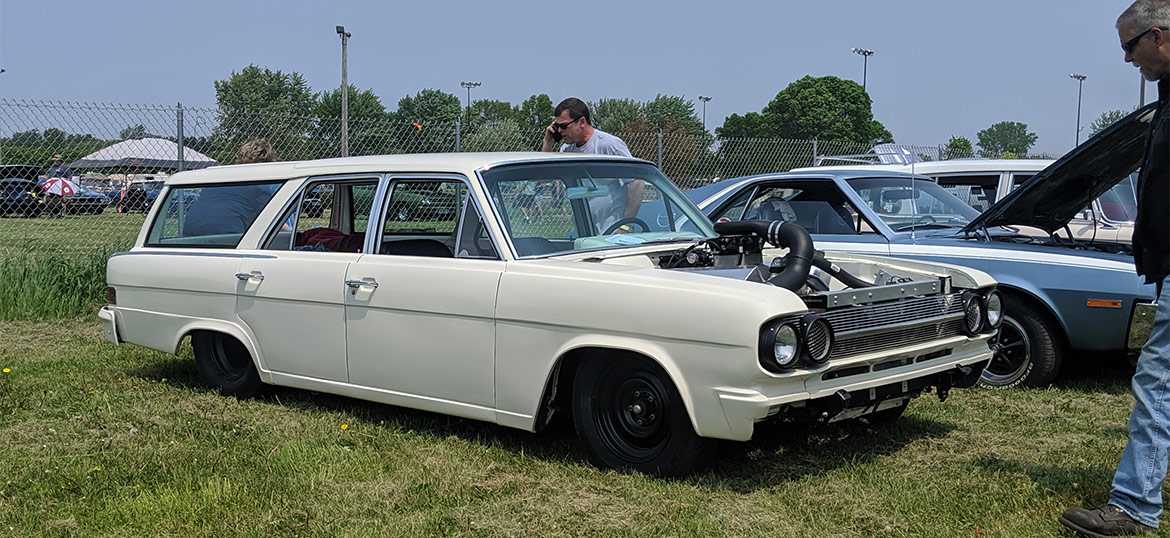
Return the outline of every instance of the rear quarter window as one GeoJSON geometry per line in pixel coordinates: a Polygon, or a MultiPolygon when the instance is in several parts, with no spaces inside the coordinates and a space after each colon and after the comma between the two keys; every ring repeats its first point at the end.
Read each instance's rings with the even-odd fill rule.
{"type": "Polygon", "coordinates": [[[266,206],[283,182],[172,187],[165,196],[155,202],[163,204],[155,214],[145,246],[160,247],[235,248],[244,234],[252,225],[259,214],[266,206]]]}

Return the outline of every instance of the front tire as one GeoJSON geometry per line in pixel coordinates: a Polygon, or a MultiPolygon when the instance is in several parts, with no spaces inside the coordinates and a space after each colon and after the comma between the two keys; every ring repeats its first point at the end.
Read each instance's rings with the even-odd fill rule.
{"type": "Polygon", "coordinates": [[[1042,387],[1051,383],[1060,369],[1064,348],[1059,327],[1046,313],[1040,311],[1016,297],[1009,297],[1005,302],[1004,320],[992,342],[994,356],[983,373],[978,384],[983,387],[1002,389],[1021,387],[1042,387]]]}
{"type": "Polygon", "coordinates": [[[600,467],[626,471],[631,470],[664,477],[681,476],[700,468],[711,456],[717,443],[714,439],[700,437],[695,432],[680,394],[667,374],[656,363],[631,354],[590,360],[582,364],[574,379],[572,412],[578,437],[585,442],[591,462],[600,467]]]}
{"type": "Polygon", "coordinates": [[[238,398],[247,398],[253,396],[262,386],[256,367],[247,349],[235,338],[225,334],[205,331],[192,334],[192,345],[199,374],[204,383],[226,396],[234,396],[238,398]]]}

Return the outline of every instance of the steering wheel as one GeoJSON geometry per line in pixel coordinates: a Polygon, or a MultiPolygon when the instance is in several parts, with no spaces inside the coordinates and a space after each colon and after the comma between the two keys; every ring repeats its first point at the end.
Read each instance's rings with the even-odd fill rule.
{"type": "Polygon", "coordinates": [[[916,226],[925,225],[936,224],[936,219],[929,215],[923,215],[918,217],[912,222],[898,227],[895,231],[900,231],[911,228],[916,226]]]}
{"type": "Polygon", "coordinates": [[[636,224],[640,227],[642,232],[649,232],[650,230],[649,226],[642,220],[636,217],[626,217],[614,222],[602,235],[608,235],[612,234],[623,225],[628,224],[636,224]]]}

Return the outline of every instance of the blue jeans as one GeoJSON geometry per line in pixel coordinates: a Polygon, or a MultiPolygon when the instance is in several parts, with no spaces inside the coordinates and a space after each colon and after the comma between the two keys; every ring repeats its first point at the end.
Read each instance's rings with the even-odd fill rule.
{"type": "Polygon", "coordinates": [[[1168,453],[1170,449],[1170,275],[1159,284],[1158,302],[1152,331],[1140,354],[1132,382],[1132,390],[1136,401],[1130,418],[1128,442],[1113,479],[1109,503],[1120,508],[1136,520],[1148,526],[1157,527],[1162,509],[1162,485],[1167,473],[1168,453]]]}

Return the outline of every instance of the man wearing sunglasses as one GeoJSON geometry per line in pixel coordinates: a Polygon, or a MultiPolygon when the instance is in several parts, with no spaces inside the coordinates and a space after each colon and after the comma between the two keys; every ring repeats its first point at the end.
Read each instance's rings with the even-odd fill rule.
{"type": "MultiPolygon", "coordinates": [[[[566,152],[609,155],[632,156],[626,144],[618,137],[592,127],[587,105],[578,98],[570,97],[558,104],[554,111],[555,120],[545,129],[542,150],[552,152],[557,139],[564,142],[559,151],[566,152]]],[[[641,204],[644,185],[643,179],[621,179],[608,186],[609,196],[589,199],[589,207],[599,233],[602,233],[619,220],[636,216],[641,204]]],[[[627,233],[635,230],[633,226],[626,224],[616,228],[615,233],[627,233]]],[[[650,230],[637,230],[643,232],[650,230]]]]}
{"type": "Polygon", "coordinates": [[[1136,271],[1157,288],[1157,306],[1152,331],[1139,357],[1131,386],[1136,401],[1130,417],[1128,442],[1114,475],[1108,503],[1092,510],[1073,507],[1066,509],[1058,521],[1083,536],[1114,536],[1152,533],[1157,528],[1163,508],[1161,491],[1167,472],[1167,460],[1170,447],[1170,116],[1170,0],[1136,0],[1118,19],[1116,26],[1126,61],[1139,68],[1144,78],[1158,83],[1159,98],[1138,180],[1138,210],[1133,238],[1136,271]]]}

